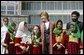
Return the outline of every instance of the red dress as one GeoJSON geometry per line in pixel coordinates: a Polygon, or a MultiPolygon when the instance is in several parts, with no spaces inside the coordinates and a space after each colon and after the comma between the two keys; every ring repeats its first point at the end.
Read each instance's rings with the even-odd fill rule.
{"type": "Polygon", "coordinates": [[[7,44],[8,48],[8,54],[15,54],[15,50],[14,41],[10,39],[10,33],[8,31],[6,34],[5,42],[4,40],[5,44],[7,44]],[[12,42],[12,43],[11,44],[11,42],[12,42]]]}
{"type": "Polygon", "coordinates": [[[29,44],[23,43],[20,42],[22,41],[21,38],[15,38],[15,45],[18,44],[20,45],[18,46],[14,46],[16,47],[16,54],[29,54],[29,51],[25,52],[19,47],[20,46],[25,46],[26,48],[30,45],[29,44]]]}
{"type": "Polygon", "coordinates": [[[80,43],[79,39],[75,40],[75,42],[70,40],[70,35],[67,39],[67,44],[68,54],[79,54],[79,48],[80,50],[79,46],[80,48],[80,43]]]}
{"type": "Polygon", "coordinates": [[[52,40],[53,50],[53,54],[65,54],[66,42],[67,42],[66,39],[67,35],[62,33],[62,35],[57,37],[57,35],[56,37],[53,33],[52,40]],[[61,47],[60,49],[56,49],[58,48],[57,45],[57,44],[62,46],[61,47]],[[53,45],[56,44],[55,46],[53,45]],[[62,39],[59,39],[60,38],[62,39]]]}
{"type": "Polygon", "coordinates": [[[41,47],[42,46],[36,47],[33,46],[32,50],[32,54],[42,54],[41,47]]]}
{"type": "MultiPolygon", "coordinates": [[[[32,46],[32,54],[42,54],[42,48],[41,44],[40,44],[37,46],[37,45],[33,43],[32,46]]],[[[40,38],[39,40],[39,44],[40,42],[41,43],[40,41],[42,40],[40,38]]],[[[38,39],[35,39],[35,41],[38,40],[38,39]]],[[[34,35],[31,36],[34,37],[34,35]]],[[[32,40],[33,40],[33,39],[32,38],[32,40]]]]}

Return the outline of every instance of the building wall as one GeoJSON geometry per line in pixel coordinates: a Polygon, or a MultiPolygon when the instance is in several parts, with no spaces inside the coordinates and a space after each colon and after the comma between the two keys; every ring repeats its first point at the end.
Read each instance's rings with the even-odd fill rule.
{"type": "Polygon", "coordinates": [[[71,21],[71,15],[70,17],[71,13],[71,12],[75,11],[75,10],[79,12],[81,15],[79,19],[79,20],[83,22],[83,1],[16,1],[18,2],[14,1],[15,2],[8,1],[4,1],[6,2],[1,2],[1,18],[2,20],[4,16],[10,17],[8,18],[11,19],[16,23],[19,24],[19,22],[24,20],[28,22],[30,24],[35,25],[36,24],[40,24],[40,22],[41,20],[39,15],[42,10],[46,10],[48,12],[49,16],[49,18],[55,22],[59,19],[61,19],[63,21],[64,25],[70,21],[71,21]]]}
{"type": "Polygon", "coordinates": [[[83,2],[81,1],[35,1],[37,2],[33,1],[32,2],[30,1],[31,2],[27,1],[29,2],[25,1],[20,2],[24,5],[20,6],[22,7],[21,14],[24,15],[30,15],[31,21],[32,21],[31,24],[35,24],[38,23],[36,24],[41,23],[36,21],[41,21],[40,20],[40,19],[39,15],[42,10],[46,10],[48,12],[49,16],[49,18],[53,20],[55,22],[59,19],[61,19],[65,25],[67,23],[70,21],[71,21],[71,15],[70,17],[71,13],[71,12],[76,11],[78,11],[79,12],[81,16],[80,16],[79,20],[83,22],[83,2]],[[37,20],[37,19],[38,19],[39,20],[37,20]],[[33,20],[34,20],[34,21],[33,22],[33,20]]]}

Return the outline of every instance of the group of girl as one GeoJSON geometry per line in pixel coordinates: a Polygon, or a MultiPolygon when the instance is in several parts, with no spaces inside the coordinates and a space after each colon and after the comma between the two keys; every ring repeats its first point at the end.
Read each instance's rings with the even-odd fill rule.
{"type": "Polygon", "coordinates": [[[27,22],[24,21],[20,22],[20,23],[16,32],[15,33],[16,24],[12,22],[9,24],[4,21],[8,21],[8,18],[4,18],[3,21],[7,24],[1,29],[2,31],[0,32],[4,33],[1,37],[1,42],[2,40],[1,45],[1,50],[2,52],[0,53],[5,54],[79,54],[79,50],[80,42],[84,42],[82,41],[84,40],[80,41],[80,37],[81,35],[81,39],[83,39],[83,32],[80,34],[79,27],[73,22],[71,22],[70,27],[71,28],[67,31],[63,29],[63,22],[61,20],[57,20],[56,24],[55,24],[51,21],[48,19],[48,16],[46,12],[43,12],[41,15],[42,22],[40,26],[36,25],[33,27],[32,32],[31,34],[28,30],[27,22]],[[44,18],[45,17],[47,18],[44,18]]]}

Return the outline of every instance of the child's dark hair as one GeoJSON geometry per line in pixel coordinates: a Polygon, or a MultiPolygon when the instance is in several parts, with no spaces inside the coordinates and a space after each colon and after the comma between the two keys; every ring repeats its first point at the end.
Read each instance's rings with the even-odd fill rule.
{"type": "Polygon", "coordinates": [[[24,24],[27,24],[27,22],[24,22],[24,24]]]}
{"type": "Polygon", "coordinates": [[[12,26],[16,26],[16,22],[15,24],[13,21],[12,26]]]}
{"type": "Polygon", "coordinates": [[[33,28],[36,26],[37,27],[38,27],[40,33],[40,26],[39,25],[35,25],[33,28]]]}
{"type": "Polygon", "coordinates": [[[39,25],[35,25],[33,28],[36,26],[36,28],[37,26],[40,32],[40,26],[39,25]]]}

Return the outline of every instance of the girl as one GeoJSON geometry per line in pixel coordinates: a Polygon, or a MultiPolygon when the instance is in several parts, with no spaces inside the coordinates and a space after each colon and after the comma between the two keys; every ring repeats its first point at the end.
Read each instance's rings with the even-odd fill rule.
{"type": "Polygon", "coordinates": [[[9,22],[9,19],[6,17],[4,17],[3,20],[3,26],[1,28],[1,54],[9,53],[5,51],[7,50],[6,47],[8,45],[4,44],[4,39],[5,41],[6,34],[8,31],[7,27],[9,22]]]}
{"type": "Polygon", "coordinates": [[[40,29],[38,25],[35,25],[33,29],[32,40],[32,46],[33,46],[32,50],[32,54],[41,54],[41,46],[42,48],[41,44],[41,40],[40,29]]]}
{"type": "Polygon", "coordinates": [[[63,22],[60,20],[58,20],[56,24],[56,27],[53,32],[53,38],[52,36],[53,41],[52,39],[53,47],[53,54],[65,54],[65,50],[66,42],[66,36],[67,36],[65,32],[64,33],[62,27],[63,29],[63,22]]]}
{"type": "Polygon", "coordinates": [[[4,42],[6,45],[7,51],[8,49],[8,54],[15,54],[14,41],[14,39],[15,35],[14,30],[16,26],[17,25],[13,22],[9,24],[7,28],[8,28],[8,32],[6,33],[6,37],[4,42]],[[13,48],[14,48],[14,49],[13,50],[13,48]]]}
{"type": "Polygon", "coordinates": [[[70,30],[69,28],[68,33],[69,37],[67,39],[68,43],[67,44],[68,54],[79,54],[79,49],[80,43],[79,38],[80,40],[80,32],[79,28],[76,23],[72,22],[70,25],[70,30]]]}
{"type": "Polygon", "coordinates": [[[28,35],[30,35],[30,33],[27,28],[28,28],[27,25],[27,23],[23,21],[19,24],[19,25],[18,29],[16,33],[15,40],[16,53],[17,54],[27,54],[25,53],[29,54],[28,49],[29,51],[29,42],[30,40],[28,35]]]}

